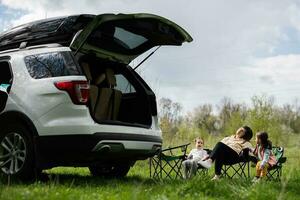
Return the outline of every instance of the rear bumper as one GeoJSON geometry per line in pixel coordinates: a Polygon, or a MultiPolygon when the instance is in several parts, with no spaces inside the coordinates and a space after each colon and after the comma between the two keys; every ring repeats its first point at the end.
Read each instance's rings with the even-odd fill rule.
{"type": "Polygon", "coordinates": [[[162,142],[162,138],[159,136],[136,134],[112,133],[96,133],[91,135],[71,135],[49,136],[40,136],[35,138],[36,146],[37,163],[40,168],[49,168],[57,166],[88,166],[97,163],[120,163],[145,159],[154,155],[161,148],[162,142]]]}

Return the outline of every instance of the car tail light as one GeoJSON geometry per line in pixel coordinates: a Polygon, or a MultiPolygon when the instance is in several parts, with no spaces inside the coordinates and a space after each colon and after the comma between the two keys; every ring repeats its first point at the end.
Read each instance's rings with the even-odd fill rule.
{"type": "Polygon", "coordinates": [[[69,95],[73,103],[79,105],[86,105],[89,99],[89,94],[90,86],[88,82],[86,81],[60,81],[62,82],[57,82],[56,81],[55,86],[60,90],[66,91],[69,95]]]}

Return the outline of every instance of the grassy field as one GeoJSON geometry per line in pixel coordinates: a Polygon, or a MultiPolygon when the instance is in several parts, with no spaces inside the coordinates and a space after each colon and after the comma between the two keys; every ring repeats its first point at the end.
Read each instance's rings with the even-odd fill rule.
{"type": "Polygon", "coordinates": [[[293,137],[286,149],[286,155],[288,159],[283,169],[283,176],[281,181],[267,181],[252,185],[251,180],[238,179],[225,179],[215,182],[209,181],[212,175],[213,169],[210,170],[210,174],[206,177],[197,176],[190,180],[178,180],[174,181],[170,180],[156,181],[149,178],[149,170],[148,161],[139,161],[130,171],[127,177],[121,180],[113,180],[91,177],[87,168],[55,168],[46,172],[51,179],[46,182],[37,182],[28,184],[22,183],[13,183],[9,186],[4,182],[0,187],[0,199],[71,199],[99,199],[103,200],[108,199],[159,199],[163,200],[168,199],[260,199],[300,199],[300,150],[299,137],[293,137]]]}

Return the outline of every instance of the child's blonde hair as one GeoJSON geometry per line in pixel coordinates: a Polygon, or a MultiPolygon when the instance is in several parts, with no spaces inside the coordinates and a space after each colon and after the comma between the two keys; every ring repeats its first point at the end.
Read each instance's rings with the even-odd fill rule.
{"type": "Polygon", "coordinates": [[[204,145],[204,139],[201,137],[196,137],[194,140],[195,143],[197,140],[202,140],[202,141],[204,145]]]}

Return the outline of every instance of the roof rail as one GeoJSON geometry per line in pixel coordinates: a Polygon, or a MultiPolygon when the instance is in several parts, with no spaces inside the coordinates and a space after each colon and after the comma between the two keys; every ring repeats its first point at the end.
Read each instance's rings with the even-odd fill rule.
{"type": "Polygon", "coordinates": [[[41,48],[49,48],[62,47],[62,45],[56,43],[48,44],[39,45],[26,47],[26,44],[24,44],[22,46],[23,41],[20,45],[21,48],[7,49],[9,50],[0,51],[0,54],[3,54],[13,52],[24,50],[29,50],[41,48]],[[25,45],[25,47],[23,46],[25,45]]]}
{"type": "Polygon", "coordinates": [[[20,47],[19,45],[19,49],[25,49],[27,45],[27,42],[21,42],[20,47]]]}

